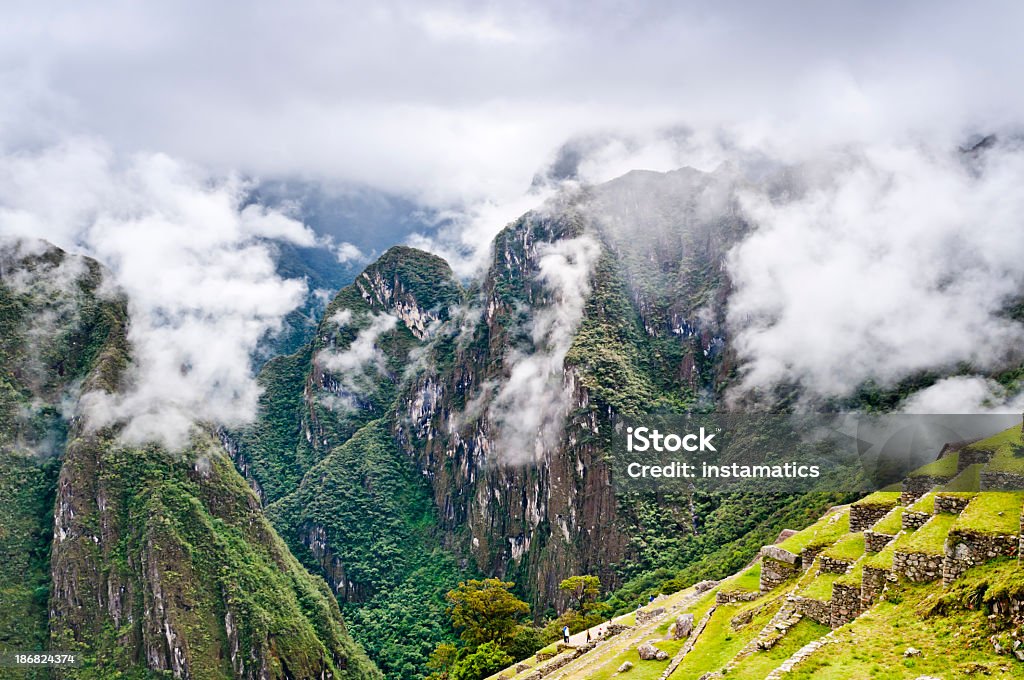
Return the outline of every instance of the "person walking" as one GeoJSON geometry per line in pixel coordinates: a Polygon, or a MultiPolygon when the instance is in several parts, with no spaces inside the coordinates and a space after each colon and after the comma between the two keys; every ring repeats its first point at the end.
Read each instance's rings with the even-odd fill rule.
{"type": "Polygon", "coordinates": [[[570,632],[568,625],[565,625],[562,630],[563,634],[563,638],[564,644],[568,645],[569,642],[570,632]]]}

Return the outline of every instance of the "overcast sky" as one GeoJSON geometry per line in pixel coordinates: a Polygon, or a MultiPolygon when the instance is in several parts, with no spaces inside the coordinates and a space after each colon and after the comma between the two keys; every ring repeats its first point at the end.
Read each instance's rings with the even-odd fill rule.
{"type": "MultiPolygon", "coordinates": [[[[452,218],[451,228],[428,242],[466,275],[482,262],[493,233],[544,198],[527,190],[568,139],[606,139],[582,167],[583,180],[606,180],[633,168],[667,170],[688,164],[708,171],[729,157],[749,153],[788,163],[853,152],[807,199],[781,208],[750,198],[744,204],[757,234],[733,253],[729,266],[736,288],[730,316],[746,383],[756,388],[791,379],[826,394],[844,393],[869,377],[892,381],[920,369],[968,361],[984,366],[1020,346],[1024,328],[1000,319],[1001,305],[1024,284],[1020,215],[1024,215],[1024,160],[1018,152],[1000,152],[982,178],[972,177],[950,153],[972,133],[1019,127],[1024,107],[1021,2],[471,2],[185,1],[0,3],[0,235],[36,236],[101,259],[130,300],[135,361],[133,388],[113,398],[85,400],[96,425],[126,420],[131,437],[181,446],[196,418],[237,425],[253,418],[257,394],[249,360],[258,343],[307,292],[304,282],[279,277],[266,238],[337,247],[284,213],[244,207],[252,178],[356,183],[405,196],[452,218]],[[875,288],[853,286],[866,261],[876,267],[875,288]]],[[[971,409],[1010,397],[978,375],[926,396],[927,409],[971,409]]]]}
{"type": "MultiPolygon", "coordinates": [[[[0,143],[7,148],[51,142],[70,134],[96,135],[119,151],[157,151],[216,170],[363,182],[439,204],[510,197],[523,190],[561,142],[574,135],[613,130],[642,133],[656,126],[686,125],[697,129],[732,128],[747,145],[772,144],[796,154],[825,144],[906,134],[947,134],[1004,122],[1022,110],[1021,33],[1024,5],[1013,2],[688,2],[416,2],[128,2],[4,3],[0,34],[0,143]]],[[[669,165],[678,159],[654,157],[648,163],[669,165]]]]}

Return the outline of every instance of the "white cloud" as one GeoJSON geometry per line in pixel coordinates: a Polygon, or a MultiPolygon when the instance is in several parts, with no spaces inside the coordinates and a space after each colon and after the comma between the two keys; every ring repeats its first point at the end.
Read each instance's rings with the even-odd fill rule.
{"type": "Polygon", "coordinates": [[[358,247],[351,243],[347,242],[344,242],[334,247],[334,253],[339,263],[344,264],[368,260],[366,256],[358,247]]]}
{"type": "MultiPolygon", "coordinates": [[[[369,376],[382,374],[386,369],[386,358],[377,344],[380,337],[396,327],[398,320],[393,314],[368,314],[369,324],[359,330],[354,340],[343,350],[325,349],[317,353],[315,361],[319,366],[337,380],[339,388],[334,394],[320,395],[321,402],[334,410],[348,410],[355,407],[355,397],[367,391],[366,381],[369,376]]],[[[346,327],[353,322],[352,310],[344,309],[332,315],[331,320],[340,327],[346,327]]]]}
{"type": "Polygon", "coordinates": [[[781,382],[798,382],[815,395],[846,395],[868,378],[889,385],[917,371],[950,369],[962,361],[981,369],[996,368],[1021,352],[1024,327],[1000,314],[1005,303],[1024,290],[1024,241],[1021,237],[1024,197],[1017,188],[1024,182],[1024,153],[992,150],[980,175],[971,171],[954,151],[905,146],[871,146],[858,153],[842,154],[819,166],[805,168],[793,198],[772,200],[760,193],[746,193],[741,203],[757,229],[731,252],[728,268],[735,289],[729,303],[728,316],[734,345],[744,366],[741,390],[766,389],[781,382]]]}
{"type": "Polygon", "coordinates": [[[584,306],[590,291],[590,275],[600,253],[600,246],[591,236],[585,236],[538,244],[536,252],[537,277],[551,296],[551,304],[535,309],[531,323],[532,350],[529,354],[512,350],[507,360],[510,368],[509,377],[501,384],[487,412],[496,429],[493,446],[500,463],[513,464],[539,460],[557,445],[570,401],[564,370],[564,360],[583,315],[584,306]]]}
{"type": "Polygon", "coordinates": [[[245,184],[232,178],[213,181],[196,169],[159,154],[120,158],[96,141],[76,139],[56,147],[0,157],[0,233],[10,236],[44,238],[67,250],[91,255],[110,268],[115,284],[128,295],[133,362],[124,391],[114,395],[95,393],[82,398],[84,413],[93,427],[124,423],[123,438],[132,442],[155,440],[175,449],[185,445],[194,422],[209,422],[236,427],[254,417],[259,390],[252,376],[250,357],[263,335],[280,329],[282,317],[300,303],[306,291],[304,282],[278,278],[265,238],[283,238],[303,245],[315,238],[308,229],[284,216],[258,208],[242,208],[245,184]]]}
{"type": "Polygon", "coordinates": [[[977,376],[957,376],[941,380],[934,385],[918,392],[909,397],[901,407],[902,412],[916,414],[988,414],[1003,413],[1018,416],[1024,409],[1024,394],[1010,395],[1003,386],[992,380],[977,376]]]}

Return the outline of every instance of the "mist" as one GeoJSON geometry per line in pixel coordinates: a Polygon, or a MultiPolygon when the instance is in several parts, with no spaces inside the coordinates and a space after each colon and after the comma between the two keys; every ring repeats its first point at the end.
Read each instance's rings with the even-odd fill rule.
{"type": "MultiPolygon", "coordinates": [[[[446,257],[461,277],[480,276],[494,235],[509,222],[570,185],[602,183],[632,169],[713,171],[726,162],[749,170],[783,166],[803,169],[802,186],[785,200],[749,192],[741,200],[752,234],[731,253],[728,266],[736,290],[727,313],[745,392],[766,392],[777,382],[799,383],[812,395],[842,395],[867,378],[888,385],[918,371],[966,364],[970,378],[1012,359],[1021,339],[1020,325],[1002,312],[1020,286],[1020,155],[1006,144],[973,168],[956,151],[972,135],[996,132],[1009,141],[1024,112],[1020,3],[775,3],[486,3],[387,1],[369,7],[355,3],[98,3],[52,6],[6,3],[0,34],[0,234],[41,238],[101,261],[130,302],[135,360],[130,388],[122,395],[93,395],[83,403],[94,424],[124,423],[126,436],[180,446],[198,419],[231,426],[252,419],[258,395],[250,357],[260,338],[276,331],[306,293],[305,283],[276,275],[270,239],[330,248],[339,261],[357,264],[373,256],[339,235],[328,243],[288,211],[248,205],[243,197],[258,181],[367,187],[407,201],[419,224],[433,225],[407,240],[446,257]]],[[[511,407],[538,390],[547,405],[565,323],[556,323],[537,358],[519,357],[501,402],[511,407]]],[[[982,380],[985,403],[1013,400],[982,380]]]]}

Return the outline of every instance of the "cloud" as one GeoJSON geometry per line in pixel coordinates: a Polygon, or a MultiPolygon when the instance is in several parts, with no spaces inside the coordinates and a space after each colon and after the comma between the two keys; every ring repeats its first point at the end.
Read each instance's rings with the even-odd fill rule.
{"type": "Polygon", "coordinates": [[[124,390],[115,394],[94,393],[83,396],[81,405],[90,427],[123,424],[122,437],[129,442],[157,441],[175,450],[185,445],[196,422],[236,426],[254,418],[259,390],[252,376],[251,357],[262,337],[281,328],[281,319],[301,302],[306,291],[304,282],[279,278],[266,239],[282,239],[305,245],[316,239],[308,229],[285,216],[252,206],[243,207],[246,184],[233,178],[214,180],[195,168],[157,153],[120,157],[103,144],[89,139],[76,139],[32,153],[7,154],[0,157],[0,235],[44,238],[64,249],[93,256],[109,268],[115,285],[127,295],[130,317],[128,337],[134,358],[124,390]]]}
{"type": "Polygon", "coordinates": [[[869,378],[887,386],[918,371],[951,369],[962,362],[984,371],[1019,361],[1024,327],[1003,314],[1006,305],[1024,290],[1024,240],[1020,239],[1024,200],[1018,188],[1024,180],[1024,153],[1010,146],[990,150],[978,168],[954,150],[917,146],[870,146],[802,168],[790,197],[771,198],[759,192],[744,192],[740,201],[755,230],[729,254],[728,269],[734,288],[727,311],[734,346],[743,364],[741,390],[767,390],[782,382],[798,383],[814,396],[845,396],[869,378]]]}
{"type": "MultiPolygon", "coordinates": [[[[356,407],[356,397],[370,389],[366,383],[371,371],[375,374],[380,374],[386,371],[386,359],[382,351],[377,345],[379,338],[396,327],[398,320],[394,315],[382,313],[365,315],[369,323],[358,331],[355,338],[344,350],[324,349],[317,354],[315,360],[319,367],[328,372],[339,382],[332,394],[322,396],[321,401],[334,410],[350,410],[356,407]]],[[[341,309],[329,319],[341,328],[349,326],[355,317],[349,309],[341,309]]]]}
{"type": "Polygon", "coordinates": [[[334,247],[334,253],[339,263],[343,264],[347,264],[351,262],[357,262],[366,261],[368,258],[358,247],[351,243],[347,242],[343,242],[334,247]]]}
{"type": "Polygon", "coordinates": [[[917,414],[993,414],[1000,413],[1018,416],[1024,409],[1024,393],[1010,394],[1005,387],[992,380],[977,376],[956,376],[941,380],[934,385],[911,395],[901,407],[902,412],[917,414]]]}
{"type": "Polygon", "coordinates": [[[530,331],[533,348],[529,353],[512,351],[508,357],[509,376],[500,386],[487,411],[488,417],[495,427],[494,449],[501,464],[519,464],[542,459],[544,453],[553,450],[562,434],[562,427],[570,402],[569,388],[564,371],[564,360],[583,315],[584,306],[590,291],[590,275],[600,253],[600,246],[591,236],[585,236],[538,244],[536,252],[537,278],[551,296],[551,303],[534,311],[530,331]]]}

